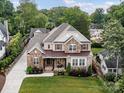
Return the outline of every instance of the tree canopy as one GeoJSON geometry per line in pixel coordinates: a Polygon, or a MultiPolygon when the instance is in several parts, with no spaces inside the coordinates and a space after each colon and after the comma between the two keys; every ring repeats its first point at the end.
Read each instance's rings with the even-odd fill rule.
{"type": "Polygon", "coordinates": [[[91,22],[97,25],[97,28],[103,28],[103,26],[105,19],[104,9],[103,8],[100,8],[96,9],[97,10],[93,13],[92,13],[90,17],[91,17],[91,22]]]}
{"type": "Polygon", "coordinates": [[[123,2],[119,5],[115,5],[111,6],[108,10],[108,16],[107,14],[108,19],[114,18],[120,21],[123,27],[124,27],[124,2],[123,2]]]}
{"type": "Polygon", "coordinates": [[[87,13],[86,13],[82,11],[81,11],[79,7],[73,7],[69,8],[65,7],[56,7],[49,10],[47,10],[45,9],[41,10],[41,12],[47,15],[49,19],[49,21],[55,24],[55,26],[57,26],[63,23],[68,23],[72,25],[73,26],[88,38],[90,37],[89,35],[89,31],[88,31],[90,23],[90,19],[87,13]]]}

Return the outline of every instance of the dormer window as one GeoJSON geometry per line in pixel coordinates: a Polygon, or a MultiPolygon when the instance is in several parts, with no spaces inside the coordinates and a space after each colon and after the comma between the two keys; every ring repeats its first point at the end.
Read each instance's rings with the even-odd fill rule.
{"type": "Polygon", "coordinates": [[[81,46],[82,50],[88,50],[88,44],[84,44],[82,45],[81,46]]]}
{"type": "Polygon", "coordinates": [[[77,48],[76,44],[70,44],[68,49],[69,49],[70,52],[74,52],[78,49],[77,48]]]}
{"type": "Polygon", "coordinates": [[[55,44],[55,50],[62,50],[62,44],[55,44]]]}

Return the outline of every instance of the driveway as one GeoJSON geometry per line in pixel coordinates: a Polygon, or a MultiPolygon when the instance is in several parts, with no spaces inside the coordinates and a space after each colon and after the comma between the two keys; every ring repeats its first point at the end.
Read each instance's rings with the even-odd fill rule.
{"type": "Polygon", "coordinates": [[[46,73],[35,75],[26,75],[25,71],[27,66],[27,60],[26,51],[20,58],[18,61],[6,77],[6,81],[4,86],[1,92],[2,93],[19,93],[19,90],[23,81],[24,78],[29,77],[50,77],[54,75],[53,73],[46,73]]]}
{"type": "Polygon", "coordinates": [[[4,86],[1,92],[2,93],[18,93],[20,87],[23,80],[26,76],[25,72],[26,68],[26,62],[27,58],[26,60],[27,56],[26,58],[26,52],[25,52],[18,61],[9,73],[6,77],[6,81],[4,86]]]}

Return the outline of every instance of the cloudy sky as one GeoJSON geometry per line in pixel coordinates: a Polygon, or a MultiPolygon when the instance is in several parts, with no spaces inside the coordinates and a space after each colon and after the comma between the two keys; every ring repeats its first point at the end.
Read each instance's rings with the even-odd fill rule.
{"type": "MultiPolygon", "coordinates": [[[[72,6],[78,6],[84,11],[88,12],[90,14],[97,8],[104,8],[105,10],[111,6],[111,5],[115,5],[120,3],[120,0],[34,0],[36,3],[39,9],[46,9],[44,8],[49,9],[52,7],[63,6],[71,7],[72,6]]],[[[11,0],[13,3],[15,7],[19,5],[19,1],[17,0],[11,0]]]]}

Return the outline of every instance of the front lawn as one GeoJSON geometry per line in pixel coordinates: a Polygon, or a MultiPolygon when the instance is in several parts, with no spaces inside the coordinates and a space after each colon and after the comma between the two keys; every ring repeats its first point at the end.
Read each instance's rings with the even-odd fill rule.
{"type": "Polygon", "coordinates": [[[94,55],[95,55],[104,50],[104,48],[92,48],[92,51],[94,55]]]}
{"type": "Polygon", "coordinates": [[[61,76],[57,76],[55,77],[49,77],[41,78],[43,77],[26,78],[23,82],[19,93],[106,93],[108,92],[104,91],[101,83],[97,78],[90,77],[86,78],[82,77],[77,77],[61,76]]]}

